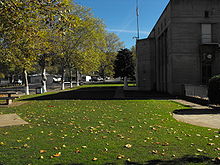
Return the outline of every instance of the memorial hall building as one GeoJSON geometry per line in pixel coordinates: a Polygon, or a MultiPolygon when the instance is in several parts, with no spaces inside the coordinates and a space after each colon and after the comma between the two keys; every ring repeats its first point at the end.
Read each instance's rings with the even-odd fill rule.
{"type": "Polygon", "coordinates": [[[206,85],[208,81],[211,77],[220,73],[220,0],[171,0],[168,4],[147,38],[137,40],[136,46],[137,48],[137,84],[139,89],[142,90],[164,92],[177,95],[183,94],[185,84],[202,85],[206,85]]]}

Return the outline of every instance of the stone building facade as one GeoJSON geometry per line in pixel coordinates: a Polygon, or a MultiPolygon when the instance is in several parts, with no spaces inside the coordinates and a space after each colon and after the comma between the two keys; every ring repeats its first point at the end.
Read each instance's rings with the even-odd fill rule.
{"type": "Polygon", "coordinates": [[[210,77],[217,74],[220,74],[220,53],[219,48],[220,44],[220,0],[170,0],[167,6],[158,20],[147,38],[138,40],[136,44],[137,50],[137,83],[140,90],[155,90],[159,92],[166,92],[172,94],[183,94],[184,90],[183,89],[184,84],[203,85],[207,83],[210,77]]]}

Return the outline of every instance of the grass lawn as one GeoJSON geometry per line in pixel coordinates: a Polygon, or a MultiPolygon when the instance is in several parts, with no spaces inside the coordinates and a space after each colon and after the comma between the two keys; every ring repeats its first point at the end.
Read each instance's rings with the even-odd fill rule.
{"type": "Polygon", "coordinates": [[[160,100],[44,100],[27,101],[27,103],[16,107],[6,108],[0,108],[0,114],[16,113],[26,121],[30,123],[29,125],[8,127],[0,128],[0,164],[9,165],[37,164],[41,165],[48,164],[83,164],[87,165],[94,164],[149,164],[157,162],[164,164],[214,164],[213,159],[220,156],[220,137],[219,130],[200,127],[178,122],[172,118],[172,112],[177,109],[184,109],[185,107],[172,101],[160,100]]]}

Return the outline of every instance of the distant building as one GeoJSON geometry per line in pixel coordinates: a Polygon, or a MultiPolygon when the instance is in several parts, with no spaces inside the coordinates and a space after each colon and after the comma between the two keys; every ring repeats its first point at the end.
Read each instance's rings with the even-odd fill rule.
{"type": "Polygon", "coordinates": [[[170,1],[147,38],[143,39],[137,40],[137,55],[138,59],[137,64],[137,83],[140,90],[155,90],[161,92],[167,92],[171,94],[183,94],[183,88],[184,84],[190,84],[197,85],[206,84],[211,76],[218,74],[220,74],[220,53],[219,49],[220,37],[220,0],[170,0],[170,1]]]}
{"type": "MultiPolygon", "coordinates": [[[[40,74],[32,74],[34,75],[29,75],[29,83],[34,83],[32,84],[37,83],[41,83],[42,79],[42,75],[40,74]]],[[[55,76],[48,74],[46,74],[47,78],[47,84],[52,84],[53,82],[53,77],[55,76]]]]}

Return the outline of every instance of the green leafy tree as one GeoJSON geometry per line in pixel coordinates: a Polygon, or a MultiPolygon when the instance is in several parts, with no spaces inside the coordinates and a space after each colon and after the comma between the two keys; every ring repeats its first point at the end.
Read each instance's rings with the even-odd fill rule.
{"type": "Polygon", "coordinates": [[[20,68],[22,68],[24,75],[25,84],[25,88],[26,94],[29,94],[29,89],[27,75],[27,71],[31,70],[33,63],[35,63],[37,56],[37,52],[35,48],[36,44],[35,44],[38,37],[36,32],[38,31],[39,26],[37,17],[38,13],[36,9],[36,5],[37,1],[32,0],[20,1],[22,0],[12,1],[7,1],[1,0],[0,5],[1,16],[0,19],[0,29],[1,39],[3,42],[3,46],[2,50],[6,56],[4,58],[8,60],[12,64],[16,64],[20,68]]]}
{"type": "MultiPolygon", "coordinates": [[[[92,72],[97,70],[100,65],[100,58],[103,54],[101,48],[105,47],[104,25],[100,20],[93,17],[88,11],[81,7],[73,11],[73,14],[77,14],[80,19],[78,22],[78,26],[74,26],[74,30],[66,32],[63,36],[56,38],[59,40],[57,49],[58,51],[56,60],[59,64],[61,69],[62,77],[62,83],[61,89],[64,89],[64,77],[66,69],[69,69],[69,74],[71,77],[73,69],[77,73],[81,72],[82,73],[88,74],[92,72]]],[[[78,75],[75,76],[78,77],[78,75]]],[[[72,78],[69,79],[72,80],[72,78]]]]}
{"type": "Polygon", "coordinates": [[[134,78],[134,64],[133,60],[132,53],[129,49],[121,49],[118,53],[116,57],[114,68],[115,73],[114,77],[116,78],[118,77],[122,77],[124,80],[124,86],[127,87],[127,78],[134,78]]]}
{"type": "Polygon", "coordinates": [[[75,70],[79,72],[88,74],[92,72],[97,71],[101,63],[101,59],[105,54],[103,51],[106,45],[104,25],[99,19],[93,17],[89,10],[75,4],[70,0],[58,0],[54,1],[44,0],[20,0],[12,1],[0,0],[0,46],[1,50],[0,58],[7,61],[7,66],[13,67],[14,65],[21,70],[23,70],[25,83],[26,94],[29,94],[29,90],[27,74],[35,69],[36,63],[40,64],[42,75],[42,86],[45,92],[46,90],[46,68],[50,66],[51,60],[55,64],[60,65],[60,69],[62,74],[62,89],[64,89],[64,78],[66,67],[71,71],[75,70]]]}
{"type": "Polygon", "coordinates": [[[106,76],[113,76],[114,72],[114,62],[116,58],[117,52],[124,47],[123,42],[121,42],[117,35],[114,33],[106,33],[105,37],[106,43],[106,47],[102,50],[104,51],[104,55],[101,58],[101,63],[99,71],[99,75],[105,80],[106,76]]]}
{"type": "Polygon", "coordinates": [[[1,41],[3,41],[3,47],[2,51],[6,53],[5,59],[9,59],[10,63],[14,63],[23,70],[24,74],[25,86],[26,90],[26,94],[29,94],[27,72],[33,70],[33,65],[40,59],[42,70],[42,82],[44,90],[46,91],[46,76],[45,74],[46,62],[50,60],[51,51],[54,47],[51,43],[51,39],[54,38],[63,36],[67,32],[72,30],[76,25],[78,20],[75,15],[71,14],[72,2],[69,0],[64,0],[50,1],[44,0],[40,1],[36,0],[30,0],[22,1],[24,0],[9,1],[1,0],[0,2],[1,16],[0,20],[1,22],[0,27],[1,41]],[[51,34],[55,35],[51,38],[51,34]]]}
{"type": "Polygon", "coordinates": [[[41,37],[43,38],[44,48],[44,52],[39,55],[40,63],[39,63],[42,69],[42,86],[44,90],[45,92],[46,90],[46,67],[51,65],[50,61],[51,62],[54,57],[52,56],[58,57],[58,62],[62,67],[62,84],[63,88],[61,89],[64,89],[64,79],[65,65],[67,60],[63,58],[67,50],[68,51],[69,51],[69,47],[66,42],[66,38],[67,34],[75,31],[76,27],[80,25],[80,18],[73,12],[77,6],[69,0],[64,0],[66,1],[58,1],[48,2],[49,4],[49,8],[45,8],[46,11],[43,13],[47,13],[47,15],[44,15],[43,20],[45,26],[48,27],[47,30],[42,32],[46,33],[45,37],[41,37]],[[47,37],[49,33],[50,38],[47,38],[47,37]]]}

